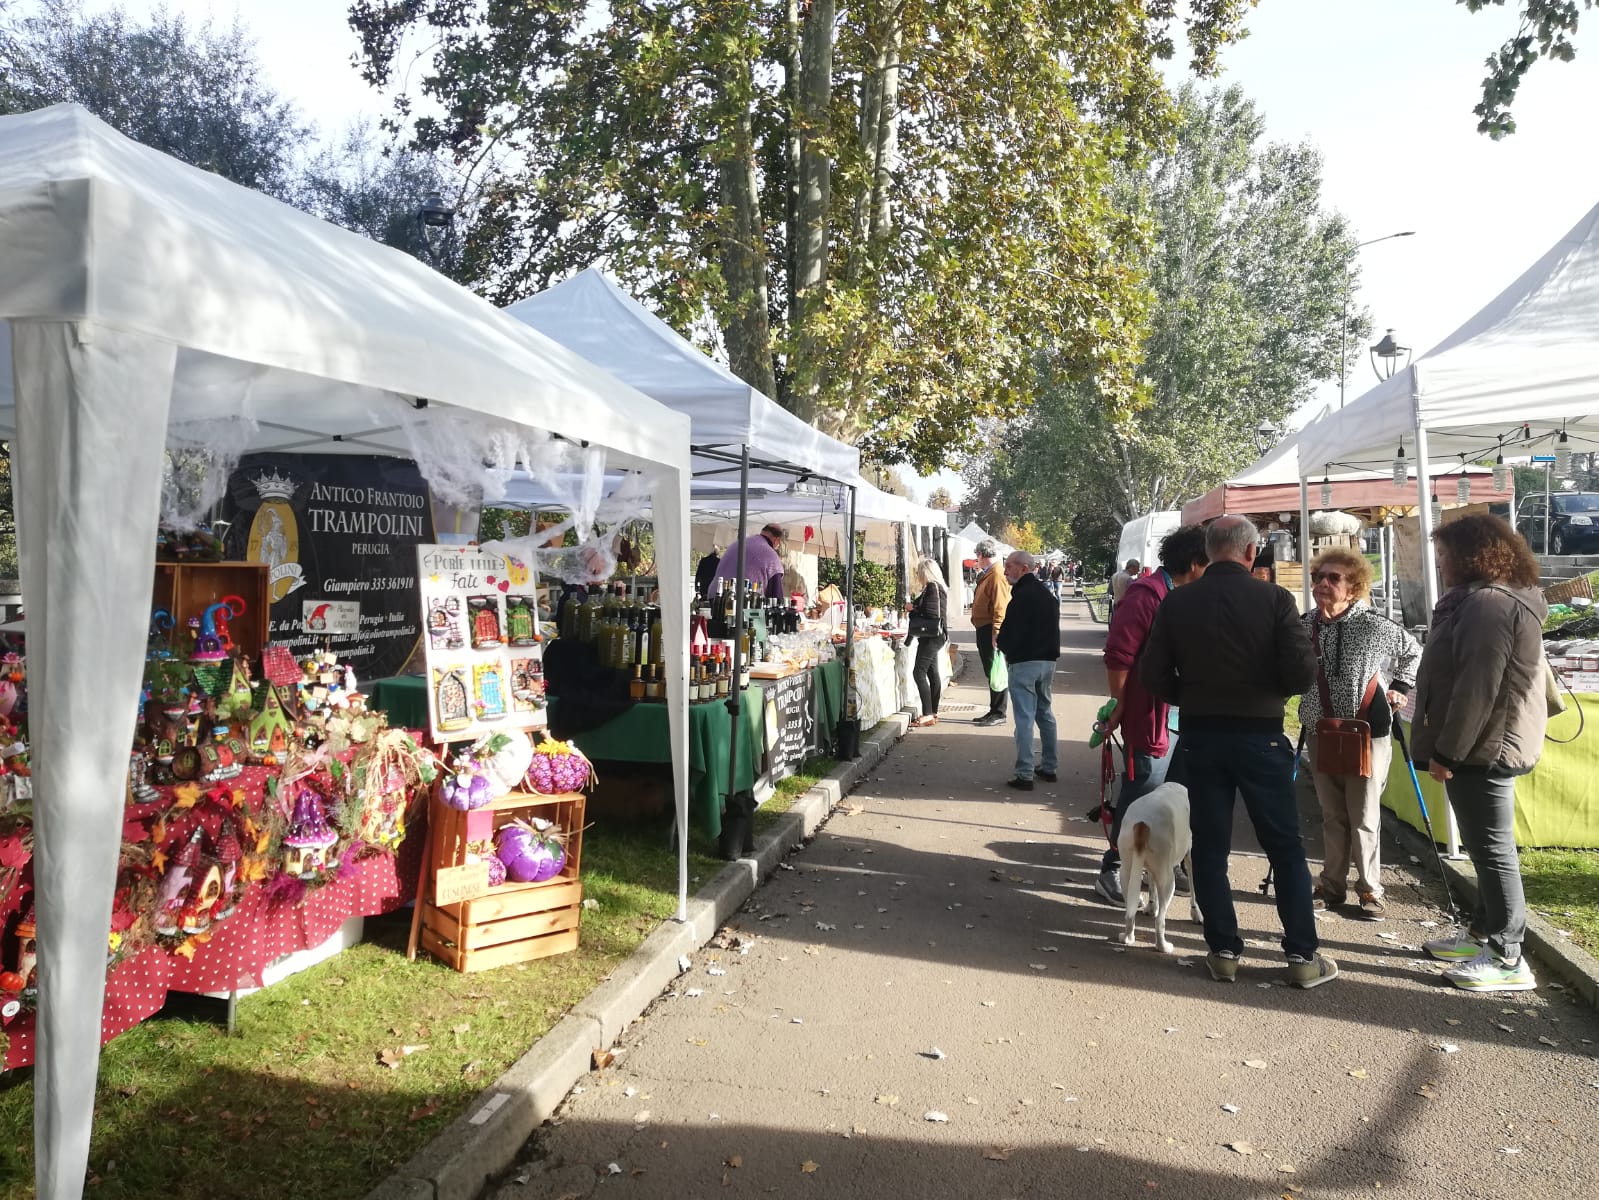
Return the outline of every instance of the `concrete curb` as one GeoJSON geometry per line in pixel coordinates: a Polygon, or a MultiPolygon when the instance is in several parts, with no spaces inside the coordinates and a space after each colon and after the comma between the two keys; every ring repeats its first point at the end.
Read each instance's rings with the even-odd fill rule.
{"type": "MultiPolygon", "coordinates": [[[[1530,954],[1591,1006],[1599,1010],[1599,961],[1558,933],[1553,925],[1539,914],[1529,909],[1525,947],[1530,954]]],[[[1442,859],[1448,885],[1464,917],[1475,902],[1477,894],[1476,872],[1469,860],[1454,861],[1442,859]]],[[[1426,835],[1384,810],[1384,816],[1396,838],[1410,854],[1421,860],[1421,866],[1436,868],[1438,861],[1428,843],[1426,835]]]]}
{"type": "Polygon", "coordinates": [[[521,1057],[454,1122],[367,1196],[365,1200],[475,1200],[494,1177],[511,1165],[533,1131],[551,1115],[573,1087],[590,1069],[593,1050],[609,1047],[682,971],[678,960],[703,946],[733,915],[780,862],[814,832],[861,779],[878,766],[910,726],[904,712],[891,715],[862,738],[860,758],[844,762],[808,790],[758,838],[755,853],[730,863],[689,899],[685,922],[665,921],[609,977],[521,1057]]]}

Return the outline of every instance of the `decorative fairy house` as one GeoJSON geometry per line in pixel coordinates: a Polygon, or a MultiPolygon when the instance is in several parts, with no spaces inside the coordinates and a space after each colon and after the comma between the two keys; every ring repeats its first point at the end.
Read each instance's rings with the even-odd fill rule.
{"type": "Polygon", "coordinates": [[[280,757],[287,751],[294,726],[285,710],[275,685],[266,682],[263,686],[263,695],[248,726],[248,740],[250,751],[257,756],[271,755],[280,757]]]}
{"type": "Polygon", "coordinates": [[[284,873],[292,877],[308,879],[338,864],[332,853],[339,837],[327,822],[321,798],[314,787],[301,783],[296,797],[288,830],[282,841],[284,873]]]}
{"type": "Polygon", "coordinates": [[[535,644],[535,624],[533,612],[526,598],[517,597],[507,602],[506,629],[510,645],[524,647],[535,644]]]}
{"type": "Polygon", "coordinates": [[[471,625],[473,647],[479,649],[498,648],[502,643],[497,600],[492,597],[473,596],[468,601],[471,625]]]}

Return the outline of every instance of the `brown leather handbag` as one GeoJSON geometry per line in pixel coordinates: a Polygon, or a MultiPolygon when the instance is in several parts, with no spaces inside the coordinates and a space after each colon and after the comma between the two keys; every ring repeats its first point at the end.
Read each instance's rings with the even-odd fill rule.
{"type": "MultiPolygon", "coordinates": [[[[1337,776],[1372,777],[1372,736],[1370,723],[1361,716],[1349,719],[1328,715],[1334,712],[1321,659],[1321,643],[1318,622],[1313,634],[1317,658],[1317,680],[1322,713],[1315,726],[1315,756],[1314,769],[1319,773],[1337,776]]],[[[1379,679],[1374,674],[1367,685],[1357,714],[1367,714],[1376,694],[1379,679]]]]}

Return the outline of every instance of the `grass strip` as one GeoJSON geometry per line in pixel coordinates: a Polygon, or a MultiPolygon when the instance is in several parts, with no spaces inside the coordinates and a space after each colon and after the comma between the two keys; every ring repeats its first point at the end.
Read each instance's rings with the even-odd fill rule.
{"type": "Polygon", "coordinates": [[[1556,928],[1568,932],[1573,943],[1599,958],[1599,850],[1548,849],[1521,851],[1521,870],[1528,906],[1553,923],[1556,928]]]}
{"type": "MultiPolygon", "coordinates": [[[[676,908],[676,858],[663,828],[587,830],[583,852],[584,895],[596,903],[583,913],[581,945],[572,953],[479,974],[460,974],[425,956],[405,961],[409,913],[367,919],[365,943],[239,1002],[238,1037],[226,1036],[222,1002],[174,996],[164,1013],[114,1039],[102,1051],[87,1195],[97,1200],[281,1199],[286,1196],[359,1197],[401,1165],[614,969],[676,908]]],[[[0,1199],[17,1200],[33,1196],[32,1073],[20,1072],[0,1082],[0,1199]]],[[[690,877],[697,886],[723,866],[703,845],[691,847],[690,877]]]]}

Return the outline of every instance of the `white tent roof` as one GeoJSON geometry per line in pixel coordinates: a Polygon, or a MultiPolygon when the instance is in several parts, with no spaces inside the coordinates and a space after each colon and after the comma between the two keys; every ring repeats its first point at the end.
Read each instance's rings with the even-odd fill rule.
{"type": "Polygon", "coordinates": [[[597,269],[589,268],[568,280],[507,307],[505,311],[665,405],[692,418],[692,444],[736,453],[747,444],[753,457],[790,464],[825,478],[852,483],[859,475],[859,452],[803,421],[708,357],[597,269]]]}
{"type": "Polygon", "coordinates": [[[34,1109],[38,1194],[48,1200],[80,1196],[89,1147],[109,919],[147,621],[164,444],[169,421],[253,415],[261,424],[253,449],[338,449],[408,454],[399,418],[416,397],[609,447],[610,466],[645,469],[654,489],[657,540],[675,575],[662,592],[666,645],[683,648],[667,670],[680,828],[686,824],[687,731],[685,697],[688,422],[412,259],[125,139],[75,105],[0,119],[0,350],[12,360],[0,378],[0,431],[17,436],[13,465],[28,635],[41,997],[34,1109]]]}
{"type": "Polygon", "coordinates": [[[1575,450],[1599,450],[1599,286],[1599,206],[1595,207],[1519,278],[1456,331],[1409,366],[1342,409],[1304,427],[1300,441],[1303,469],[1313,476],[1327,463],[1379,468],[1391,461],[1402,438],[1413,461],[1416,429],[1424,427],[1432,460],[1493,457],[1500,436],[1522,453],[1545,453],[1563,426],[1575,450]]]}

